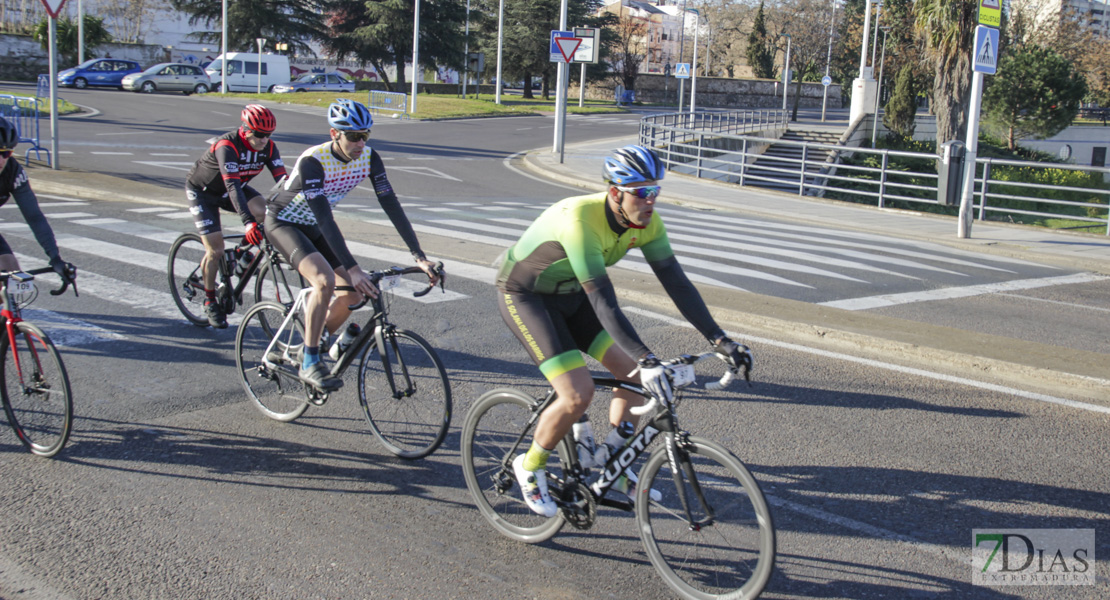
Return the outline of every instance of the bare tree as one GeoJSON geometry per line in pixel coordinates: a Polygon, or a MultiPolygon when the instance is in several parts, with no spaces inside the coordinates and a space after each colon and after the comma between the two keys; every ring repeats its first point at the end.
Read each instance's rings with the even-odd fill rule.
{"type": "Polygon", "coordinates": [[[115,37],[118,41],[128,43],[142,43],[146,35],[152,32],[152,25],[157,22],[158,17],[170,9],[169,3],[165,0],[100,0],[99,8],[115,37]]]}
{"type": "Polygon", "coordinates": [[[648,22],[643,19],[624,14],[623,9],[615,28],[617,39],[610,55],[613,66],[613,79],[627,90],[635,90],[635,82],[640,70],[640,66],[646,55],[646,37],[648,29],[648,22]]]}

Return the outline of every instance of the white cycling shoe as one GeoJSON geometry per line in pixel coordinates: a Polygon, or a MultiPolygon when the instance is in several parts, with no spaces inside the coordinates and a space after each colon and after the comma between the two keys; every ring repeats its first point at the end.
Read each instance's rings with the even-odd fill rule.
{"type": "Polygon", "coordinates": [[[525,454],[519,454],[512,463],[514,474],[521,489],[527,506],[534,512],[545,517],[554,517],[558,511],[556,503],[552,500],[548,492],[548,484],[546,478],[546,472],[544,468],[534,471],[528,471],[524,469],[523,464],[525,454]]]}

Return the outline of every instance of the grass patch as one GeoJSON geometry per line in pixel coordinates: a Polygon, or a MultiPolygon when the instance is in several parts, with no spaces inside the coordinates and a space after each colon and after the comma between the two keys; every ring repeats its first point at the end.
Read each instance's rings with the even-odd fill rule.
{"type": "MultiPolygon", "coordinates": [[[[493,95],[483,95],[476,99],[472,97],[463,98],[453,95],[421,94],[417,99],[417,113],[408,116],[415,119],[434,119],[518,115],[536,115],[555,111],[555,100],[529,99],[502,94],[502,105],[495,104],[493,95]]],[[[295,92],[282,94],[265,93],[255,94],[229,93],[225,97],[256,101],[262,100],[279,103],[326,107],[337,97],[348,97],[366,103],[367,92],[344,93],[320,92],[295,92]]],[[[627,113],[610,102],[588,101],[580,109],[575,98],[568,101],[568,114],[627,113]]]]}
{"type": "MultiPolygon", "coordinates": [[[[59,115],[66,115],[81,112],[80,108],[58,97],[59,115]]],[[[51,112],[48,99],[40,99],[39,108],[40,106],[40,116],[48,116],[51,112]]],[[[0,89],[0,95],[11,95],[23,98],[34,98],[34,96],[18,93],[8,90],[0,89]]]]}

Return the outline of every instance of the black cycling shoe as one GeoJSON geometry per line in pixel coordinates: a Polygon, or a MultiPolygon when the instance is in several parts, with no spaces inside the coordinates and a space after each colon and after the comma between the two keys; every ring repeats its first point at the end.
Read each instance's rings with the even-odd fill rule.
{"type": "Polygon", "coordinates": [[[204,310],[210,326],[217,329],[223,329],[228,327],[225,313],[221,305],[216,301],[205,302],[204,310]]]}
{"type": "Polygon", "coordinates": [[[343,381],[340,379],[331,375],[322,361],[314,364],[307,368],[301,368],[298,373],[298,377],[302,380],[322,390],[329,391],[337,390],[343,386],[343,381]]]}

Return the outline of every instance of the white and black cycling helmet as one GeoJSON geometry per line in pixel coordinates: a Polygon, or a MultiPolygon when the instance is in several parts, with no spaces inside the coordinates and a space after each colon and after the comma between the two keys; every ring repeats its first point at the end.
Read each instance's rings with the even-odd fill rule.
{"type": "Polygon", "coordinates": [[[665,165],[654,150],[643,146],[635,145],[629,145],[615,151],[611,156],[606,158],[603,167],[603,180],[610,185],[625,186],[651,180],[658,181],[663,179],[666,171],[665,165]]]}
{"type": "Polygon", "coordinates": [[[340,131],[367,131],[371,129],[373,124],[373,118],[368,108],[359,102],[343,98],[338,98],[329,107],[328,120],[331,127],[340,131]]]}
{"type": "Polygon", "coordinates": [[[19,136],[14,124],[10,122],[7,118],[0,117],[0,151],[11,150],[15,148],[19,140],[19,136]]]}

